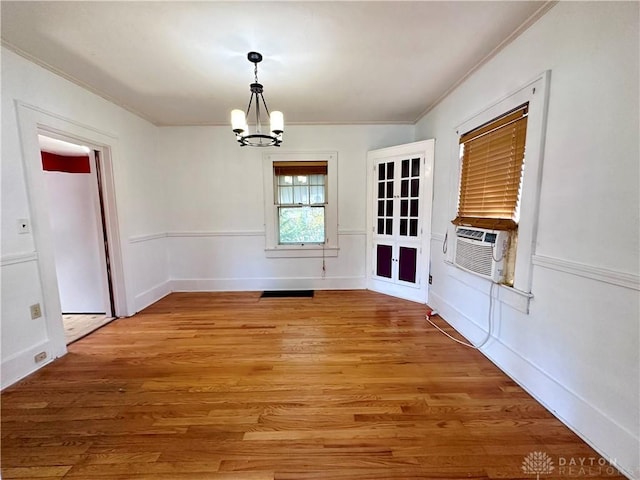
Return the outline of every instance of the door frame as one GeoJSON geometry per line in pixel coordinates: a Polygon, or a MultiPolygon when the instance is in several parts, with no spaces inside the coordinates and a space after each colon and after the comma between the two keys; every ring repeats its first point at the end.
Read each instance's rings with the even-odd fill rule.
{"type": "Polygon", "coordinates": [[[39,134],[85,145],[100,152],[105,220],[109,247],[115,310],[114,315],[118,317],[128,316],[132,314],[133,299],[127,290],[128,278],[125,274],[125,247],[122,243],[116,200],[114,167],[112,158],[117,150],[117,136],[65,118],[17,100],[16,106],[30,214],[32,233],[36,251],[42,294],[42,309],[52,356],[59,357],[67,353],[56,272],[55,259],[49,217],[49,205],[47,199],[38,138],[39,134]]]}
{"type": "MultiPolygon", "coordinates": [[[[109,247],[108,234],[105,245],[105,232],[108,232],[104,210],[104,188],[102,184],[103,179],[101,173],[101,150],[89,147],[86,143],[75,140],[66,135],[51,132],[41,128],[38,134],[79,146],[85,146],[89,148],[87,155],[89,162],[89,173],[91,180],[91,187],[90,198],[93,221],[95,221],[95,232],[97,240],[98,255],[100,264],[100,294],[106,317],[114,317],[115,308],[111,293],[113,288],[109,265],[111,258],[108,254],[109,247]]],[[[59,259],[54,256],[57,270],[59,259]]],[[[53,204],[53,198],[49,198],[48,204],[53,204]]],[[[87,310],[87,312],[97,312],[100,310],[87,310]]],[[[58,283],[58,289],[60,294],[60,284],[58,283]]],[[[49,194],[57,192],[48,191],[49,194]]],[[[51,238],[55,238],[53,232],[51,238]]]]}
{"type": "Polygon", "coordinates": [[[431,224],[433,197],[433,176],[435,140],[432,139],[370,151],[367,155],[367,182],[366,227],[367,236],[366,251],[366,285],[367,289],[426,304],[428,300],[428,281],[430,258],[431,224]],[[374,253],[374,239],[375,227],[373,222],[376,203],[375,199],[374,178],[375,163],[385,159],[394,159],[402,156],[407,157],[417,155],[423,156],[424,164],[421,176],[422,192],[420,202],[420,218],[421,230],[418,274],[421,280],[420,286],[415,288],[400,284],[394,285],[387,281],[381,280],[375,276],[374,253]]]}

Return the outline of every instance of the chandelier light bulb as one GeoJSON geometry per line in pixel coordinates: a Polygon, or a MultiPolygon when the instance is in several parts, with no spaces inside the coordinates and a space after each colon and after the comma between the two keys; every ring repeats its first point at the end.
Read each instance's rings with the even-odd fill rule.
{"type": "Polygon", "coordinates": [[[231,120],[232,128],[235,133],[242,133],[244,130],[246,133],[245,125],[246,127],[246,122],[245,113],[241,110],[235,109],[231,111],[231,120]]]}
{"type": "Polygon", "coordinates": [[[271,132],[277,135],[282,133],[284,129],[284,122],[283,113],[279,111],[272,111],[270,115],[270,128],[271,132]]]}

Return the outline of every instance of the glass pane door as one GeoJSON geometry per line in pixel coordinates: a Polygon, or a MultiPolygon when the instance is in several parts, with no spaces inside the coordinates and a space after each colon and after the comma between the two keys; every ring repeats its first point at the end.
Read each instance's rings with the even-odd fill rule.
{"type": "Polygon", "coordinates": [[[402,237],[418,237],[419,211],[420,181],[420,158],[414,158],[401,160],[400,202],[399,229],[399,235],[402,237]]]}
{"type": "Polygon", "coordinates": [[[387,162],[378,164],[377,196],[376,234],[380,235],[393,235],[393,225],[394,205],[393,201],[394,193],[394,182],[395,166],[394,162],[387,162]]]}

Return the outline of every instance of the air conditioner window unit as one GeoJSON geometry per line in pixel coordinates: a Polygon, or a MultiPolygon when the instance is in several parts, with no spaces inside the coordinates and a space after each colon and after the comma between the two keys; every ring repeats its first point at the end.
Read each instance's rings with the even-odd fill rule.
{"type": "Polygon", "coordinates": [[[483,229],[472,227],[458,226],[456,230],[456,238],[454,264],[465,270],[498,283],[503,280],[505,272],[505,256],[509,247],[509,232],[483,229]]]}

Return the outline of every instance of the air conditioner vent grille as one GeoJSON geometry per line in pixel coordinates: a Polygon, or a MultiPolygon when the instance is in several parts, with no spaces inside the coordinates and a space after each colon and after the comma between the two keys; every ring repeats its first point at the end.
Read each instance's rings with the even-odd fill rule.
{"type": "Polygon", "coordinates": [[[492,277],[492,270],[492,245],[474,245],[464,241],[457,239],[455,263],[461,267],[485,276],[492,277]]]}
{"type": "Polygon", "coordinates": [[[486,232],[479,230],[475,230],[462,228],[458,228],[455,234],[459,237],[482,241],[486,232]]]}

